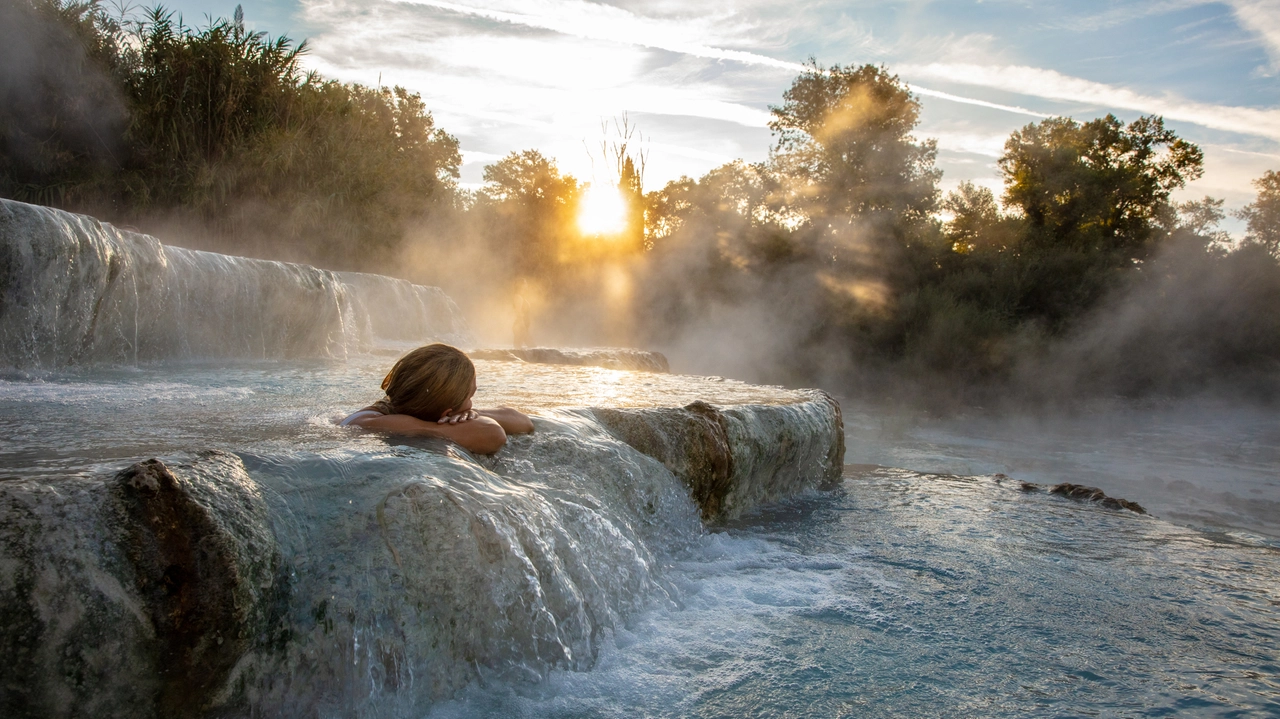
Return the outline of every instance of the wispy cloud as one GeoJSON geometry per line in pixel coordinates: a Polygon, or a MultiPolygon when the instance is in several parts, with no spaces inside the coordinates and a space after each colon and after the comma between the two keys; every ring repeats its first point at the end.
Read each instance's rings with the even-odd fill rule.
{"type": "Polygon", "coordinates": [[[534,0],[520,3],[518,11],[473,6],[440,0],[394,0],[403,3],[430,7],[498,22],[545,30],[576,37],[663,50],[706,58],[773,67],[793,72],[803,69],[803,65],[751,52],[718,47],[700,42],[699,38],[707,36],[716,18],[698,17],[675,20],[647,18],[617,7],[578,0],[534,0]]]}
{"type": "Polygon", "coordinates": [[[990,88],[1021,95],[1159,115],[1172,119],[1193,123],[1208,128],[1280,140],[1280,109],[1216,105],[1197,102],[1169,94],[1157,96],[1144,94],[1130,89],[1069,76],[1053,70],[1021,66],[985,66],[949,63],[934,63],[920,66],[905,66],[901,68],[904,75],[926,77],[953,83],[990,88]]]}
{"type": "Polygon", "coordinates": [[[1244,28],[1256,34],[1262,41],[1272,61],[1272,70],[1280,70],[1280,0],[1227,0],[1237,19],[1244,28]]]}
{"type": "Polygon", "coordinates": [[[1034,111],[1022,107],[996,103],[961,96],[925,88],[913,83],[907,83],[912,91],[920,96],[937,98],[954,102],[999,110],[1007,112],[1041,118],[1049,117],[1048,114],[1034,111]]]}
{"type": "MultiPolygon", "coordinates": [[[[699,41],[708,23],[704,21],[657,19],[643,17],[619,8],[576,0],[539,0],[521,5],[519,12],[464,5],[443,0],[394,0],[402,3],[426,6],[503,23],[550,31],[570,36],[661,50],[703,58],[776,68],[795,73],[805,71],[806,65],[753,52],[722,48],[699,41]]],[[[1025,108],[986,101],[934,90],[911,84],[912,90],[922,96],[1042,118],[1046,115],[1025,108]]]]}
{"type": "MultiPolygon", "coordinates": [[[[972,4],[870,0],[853,7],[845,0],[813,0],[784,6],[773,0],[283,0],[300,5],[300,17],[313,31],[308,66],[341,80],[404,85],[421,94],[442,127],[458,136],[467,150],[463,180],[478,181],[480,166],[509,151],[534,147],[560,160],[562,168],[585,178],[591,171],[583,145],[600,136],[599,119],[630,111],[654,140],[649,175],[654,181],[701,173],[731,158],[764,159],[769,148],[768,105],[777,102],[808,56],[844,63],[885,62],[926,102],[918,137],[937,137],[948,180],[989,178],[1008,133],[1025,122],[1059,112],[1093,116],[1109,110],[1161,114],[1170,119],[1242,135],[1238,147],[1270,151],[1280,139],[1280,108],[1266,78],[1249,72],[1259,64],[1258,48],[1267,48],[1274,72],[1280,72],[1280,0],[1143,0],[1079,3],[1055,0],[1030,8],[1020,0],[972,4]],[[1187,34],[1188,23],[1202,23],[1211,31],[1212,47],[1187,34]],[[1125,62],[1097,61],[1114,53],[1125,53],[1125,62]],[[1134,38],[1132,44],[1114,42],[1117,33],[1134,38]]],[[[1211,159],[1206,182],[1216,176],[1243,186],[1266,158],[1246,156],[1205,143],[1233,141],[1207,130],[1187,128],[1178,132],[1202,145],[1211,159]]]]}
{"type": "Polygon", "coordinates": [[[1045,27],[1076,32],[1092,32],[1122,25],[1138,20],[1208,4],[1215,4],[1218,0],[1157,0],[1146,2],[1128,2],[1109,7],[1102,12],[1082,15],[1052,13],[1043,23],[1045,27]]]}
{"type": "Polygon", "coordinates": [[[986,133],[971,131],[942,130],[923,133],[929,137],[937,140],[940,149],[949,151],[975,155],[991,158],[996,158],[1003,154],[1004,144],[1008,136],[1003,133],[986,133]]]}
{"type": "Polygon", "coordinates": [[[313,40],[315,49],[307,63],[327,75],[369,82],[385,72],[384,82],[404,84],[422,91],[434,110],[482,120],[533,126],[559,123],[566,114],[595,118],[625,111],[694,117],[763,129],[770,118],[762,102],[744,102],[741,88],[688,76],[691,70],[668,66],[654,68],[644,49],[595,39],[586,34],[573,36],[503,32],[497,28],[443,22],[433,10],[416,10],[407,3],[367,3],[347,14],[342,3],[315,4],[312,19],[327,29],[313,40]],[[357,13],[376,13],[374,21],[357,13]]]}

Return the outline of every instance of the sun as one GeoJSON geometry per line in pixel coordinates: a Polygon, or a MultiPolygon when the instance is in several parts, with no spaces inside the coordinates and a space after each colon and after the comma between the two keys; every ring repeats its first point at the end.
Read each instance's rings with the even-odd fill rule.
{"type": "Polygon", "coordinates": [[[590,185],[581,199],[579,207],[578,220],[579,229],[585,235],[609,235],[620,234],[626,229],[627,219],[627,209],[625,201],[618,189],[607,184],[602,186],[590,185]]]}

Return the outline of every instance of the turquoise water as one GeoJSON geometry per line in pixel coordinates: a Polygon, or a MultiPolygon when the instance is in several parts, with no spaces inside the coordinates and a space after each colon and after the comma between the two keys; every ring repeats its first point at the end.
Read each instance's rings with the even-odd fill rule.
{"type": "MultiPolygon", "coordinates": [[[[407,706],[395,697],[361,696],[357,712],[334,712],[332,716],[481,717],[1280,716],[1280,541],[1269,537],[1275,418],[1220,409],[1218,415],[1117,411],[1009,435],[975,422],[889,421],[872,411],[846,405],[850,461],[889,466],[849,465],[841,488],[773,505],[728,526],[699,528],[692,504],[676,501],[660,536],[637,530],[626,542],[641,542],[655,596],[616,600],[610,624],[592,639],[595,658],[521,679],[476,668],[469,683],[450,700],[407,706]],[[1019,489],[1020,479],[1042,482],[1084,480],[1148,505],[1159,516],[1142,516],[1019,489]],[[1177,481],[1192,484],[1198,492],[1176,495],[1177,481]]],[[[214,449],[237,452],[253,472],[296,488],[304,496],[362,471],[413,473],[414,454],[366,434],[336,427],[334,420],[369,401],[389,358],[370,355],[335,361],[162,365],[8,377],[0,381],[0,479],[100,476],[149,456],[214,449]]],[[[584,405],[654,406],[708,398],[724,403],[789,401],[791,393],[712,378],[481,362],[479,403],[510,404],[547,416],[544,435],[518,440],[531,457],[567,456],[563,443],[594,441],[553,408],[584,405]]],[[[530,507],[558,498],[571,479],[549,466],[503,469],[530,507]]],[[[588,568],[604,577],[628,573],[620,565],[588,568]]],[[[616,556],[608,547],[595,547],[585,557],[616,556]]]]}
{"type": "MultiPolygon", "coordinates": [[[[1280,716],[1280,413],[1211,402],[1158,405],[1103,404],[1060,415],[918,417],[897,407],[845,403],[847,473],[840,488],[771,505],[731,525],[704,527],[683,485],[662,466],[616,440],[575,407],[793,402],[797,394],[722,379],[480,361],[477,405],[507,404],[534,413],[537,433],[512,439],[510,451],[480,460],[432,442],[405,442],[337,427],[334,421],[378,398],[377,384],[397,354],[429,337],[465,343],[470,331],[441,291],[396,280],[187,251],[56,210],[0,200],[0,241],[11,259],[0,323],[0,386],[0,483],[39,485],[22,500],[75,512],[49,525],[98,516],[85,487],[151,455],[209,466],[210,478],[255,483],[268,498],[291,583],[289,652],[257,683],[252,715],[340,717],[765,717],[1280,716]],[[1148,517],[1019,489],[1022,482],[1090,484],[1148,507],[1148,517]]],[[[73,523],[54,546],[91,561],[103,546],[73,523]]],[[[146,630],[123,613],[122,635],[146,630]]],[[[75,606],[79,586],[58,597],[75,606]]]]}
{"type": "Polygon", "coordinates": [[[1251,534],[1204,531],[1043,494],[1026,494],[1009,481],[881,469],[848,474],[840,490],[787,502],[705,536],[695,549],[673,560],[672,570],[684,590],[681,608],[637,617],[591,673],[557,673],[541,686],[472,688],[464,698],[436,708],[431,717],[512,716],[535,717],[1278,716],[1280,707],[1280,543],[1251,534]]]}

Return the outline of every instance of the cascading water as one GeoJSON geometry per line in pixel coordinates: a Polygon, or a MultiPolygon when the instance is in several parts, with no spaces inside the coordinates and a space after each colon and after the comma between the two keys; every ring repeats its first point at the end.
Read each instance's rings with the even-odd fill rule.
{"type": "Polygon", "coordinates": [[[427,336],[468,345],[470,336],[455,305],[442,291],[376,275],[330,272],[307,266],[243,258],[165,246],[152,237],[118,229],[91,218],[0,199],[0,298],[0,363],[21,369],[100,363],[132,364],[149,361],[189,358],[341,357],[382,340],[416,341],[427,336]]]}
{"type": "MultiPolygon", "coordinates": [[[[509,405],[535,413],[536,430],[486,458],[438,441],[397,439],[338,427],[334,420],[374,399],[392,350],[413,342],[466,339],[466,328],[442,292],[385,278],[185,251],[65,213],[3,201],[0,205],[0,325],[8,374],[0,390],[0,716],[439,716],[676,717],[1092,714],[1267,715],[1280,711],[1274,600],[1280,584],[1280,546],[1260,536],[1195,529],[1025,489],[1015,480],[845,466],[841,409],[825,394],[654,372],[478,359],[478,406],[509,405]]],[[[866,445],[875,416],[857,413],[858,456],[918,458],[942,445],[931,435],[906,455],[866,445]]]]}
{"type": "Polygon", "coordinates": [[[0,453],[0,609],[5,621],[0,644],[25,659],[6,671],[5,716],[90,713],[96,716],[217,712],[368,715],[410,714],[476,681],[535,681],[554,669],[588,670],[615,627],[641,609],[672,605],[678,592],[664,572],[663,558],[702,535],[701,516],[734,516],[764,500],[828,482],[838,474],[843,442],[836,403],[824,396],[655,373],[638,382],[630,372],[584,367],[560,368],[479,361],[484,388],[477,400],[544,408],[532,436],[514,438],[498,456],[477,458],[442,442],[392,443],[336,427],[335,418],[370,401],[389,360],[385,353],[360,353],[381,344],[465,339],[467,332],[450,300],[438,290],[381,277],[187,251],[59,211],[7,202],[0,205],[5,363],[29,373],[0,382],[0,425],[12,439],[0,453]],[[756,403],[730,408],[628,410],[704,398],[756,403]],[[564,402],[613,406],[609,414],[546,409],[564,402]],[[650,457],[619,438],[609,427],[652,444],[650,457]],[[784,454],[760,451],[780,438],[791,448],[784,454]]]}

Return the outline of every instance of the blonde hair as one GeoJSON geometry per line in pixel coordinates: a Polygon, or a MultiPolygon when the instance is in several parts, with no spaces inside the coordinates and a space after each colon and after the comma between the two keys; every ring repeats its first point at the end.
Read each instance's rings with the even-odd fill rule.
{"type": "Polygon", "coordinates": [[[374,406],[388,414],[406,414],[428,422],[437,421],[446,410],[459,408],[471,394],[476,375],[473,363],[465,353],[449,345],[437,343],[415,349],[400,358],[386,376],[381,386],[388,396],[374,406]]]}

